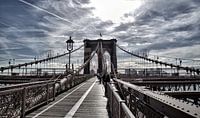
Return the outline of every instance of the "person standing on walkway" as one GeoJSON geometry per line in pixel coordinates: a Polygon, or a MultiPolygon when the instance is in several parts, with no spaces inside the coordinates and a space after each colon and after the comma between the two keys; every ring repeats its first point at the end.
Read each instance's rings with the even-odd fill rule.
{"type": "Polygon", "coordinates": [[[107,98],[107,90],[108,84],[110,81],[110,74],[106,73],[103,75],[103,82],[105,90],[105,95],[107,98]]]}
{"type": "Polygon", "coordinates": [[[96,75],[99,81],[99,84],[101,84],[102,80],[102,78],[98,72],[96,75]]]}

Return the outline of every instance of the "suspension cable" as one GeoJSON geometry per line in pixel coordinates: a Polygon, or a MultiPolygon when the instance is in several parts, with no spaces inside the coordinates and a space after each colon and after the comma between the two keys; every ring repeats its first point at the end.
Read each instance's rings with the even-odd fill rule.
{"type": "Polygon", "coordinates": [[[75,74],[79,73],[92,59],[99,48],[99,43],[98,43],[95,50],[94,50],[88,59],[89,60],[84,61],[86,62],[84,63],[80,66],[78,67],[76,73],[75,74]]]}
{"type": "Polygon", "coordinates": [[[103,71],[102,69],[102,74],[103,76],[106,72],[105,58],[103,54],[104,54],[103,51],[102,41],[101,43],[100,41],[100,49],[99,49],[102,56],[102,61],[101,59],[102,63],[102,65],[103,71]]]}
{"type": "Polygon", "coordinates": [[[188,71],[193,72],[195,72],[199,75],[200,74],[200,70],[198,69],[188,67],[184,67],[179,65],[170,64],[166,62],[159,61],[154,59],[146,58],[148,57],[138,55],[128,51],[124,49],[118,45],[116,44],[117,47],[123,51],[129,54],[134,56],[145,60],[151,62],[162,65],[169,66],[172,68],[173,67],[177,68],[178,69],[182,69],[187,71],[188,73],[188,71]]]}
{"type": "MultiPolygon", "coordinates": [[[[68,52],[66,53],[52,57],[50,57],[43,59],[34,61],[27,63],[20,64],[16,65],[12,65],[5,67],[1,67],[0,69],[3,73],[3,71],[8,69],[19,68],[23,66],[26,66],[40,63],[51,60],[62,57],[70,53],[68,52]]],[[[76,52],[76,51],[81,49],[84,45],[82,45],[76,49],[70,52],[72,53],[76,52]]]]}

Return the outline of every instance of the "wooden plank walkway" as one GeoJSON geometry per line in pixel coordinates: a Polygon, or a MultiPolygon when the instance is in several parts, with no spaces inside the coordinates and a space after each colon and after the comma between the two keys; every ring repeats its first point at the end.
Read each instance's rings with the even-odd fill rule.
{"type": "Polygon", "coordinates": [[[42,107],[31,113],[26,116],[26,118],[73,118],[71,117],[80,118],[108,118],[108,113],[106,107],[107,103],[107,99],[104,95],[104,89],[103,85],[98,82],[96,77],[94,77],[83,83],[75,87],[60,95],[56,97],[56,100],[47,105],[42,107]]]}

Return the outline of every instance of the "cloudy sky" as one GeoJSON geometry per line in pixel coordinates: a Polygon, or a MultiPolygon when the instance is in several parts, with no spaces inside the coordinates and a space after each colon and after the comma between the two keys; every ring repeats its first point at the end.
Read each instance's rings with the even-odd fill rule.
{"type": "Polygon", "coordinates": [[[32,58],[37,55],[41,55],[49,50],[54,50],[55,53],[59,52],[60,53],[65,51],[65,42],[71,35],[75,43],[75,48],[81,46],[83,39],[87,38],[93,40],[99,38],[99,33],[103,33],[103,39],[108,39],[115,38],[118,40],[118,44],[127,49],[136,52],[140,52],[143,50],[148,50],[153,55],[195,59],[200,59],[200,11],[200,0],[0,0],[0,60],[3,60],[16,58],[32,58]]]}

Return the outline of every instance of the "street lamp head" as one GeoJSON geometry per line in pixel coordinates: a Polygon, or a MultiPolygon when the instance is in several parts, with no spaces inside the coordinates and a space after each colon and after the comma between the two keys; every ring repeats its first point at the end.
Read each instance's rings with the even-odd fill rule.
{"type": "Polygon", "coordinates": [[[70,38],[72,37],[70,35],[69,40],[66,41],[67,45],[67,49],[68,51],[72,51],[73,49],[73,45],[74,41],[70,38]]]}

